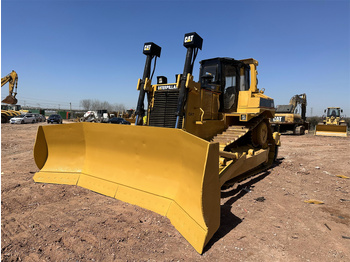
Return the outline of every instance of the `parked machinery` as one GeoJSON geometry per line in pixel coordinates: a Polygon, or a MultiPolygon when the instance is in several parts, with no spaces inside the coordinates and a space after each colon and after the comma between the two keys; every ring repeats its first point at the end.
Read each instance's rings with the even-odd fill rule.
{"type": "Polygon", "coordinates": [[[139,98],[137,104],[135,125],[112,125],[85,123],[55,126],[39,126],[34,151],[35,162],[40,170],[33,178],[37,182],[77,185],[120,200],[143,207],[168,217],[171,222],[196,250],[200,253],[220,226],[220,189],[227,181],[232,183],[253,175],[272,166],[280,144],[278,133],[272,131],[269,121],[274,115],[274,101],[257,88],[257,61],[253,59],[237,60],[230,58],[216,58],[201,61],[199,82],[193,81],[192,70],[197,53],[202,47],[202,38],[196,33],[185,34],[184,43],[187,51],[183,73],[177,76],[175,83],[167,83],[166,77],[161,77],[161,83],[152,85],[151,67],[153,58],[160,57],[161,48],[152,42],[145,43],[143,52],[146,56],[143,78],[138,81],[139,98]],[[143,119],[147,111],[146,125],[143,125],[143,119]],[[146,98],[148,103],[146,109],[143,105],[146,98]],[[115,165],[116,158],[122,165],[115,165]]]}
{"type": "Polygon", "coordinates": [[[131,123],[135,123],[135,111],[134,109],[131,109],[123,111],[120,115],[119,113],[118,115],[126,120],[131,123]]]}
{"type": "Polygon", "coordinates": [[[323,112],[327,114],[324,118],[323,123],[319,123],[316,127],[315,135],[324,136],[336,136],[347,137],[348,127],[347,129],[347,124],[344,119],[342,119],[341,113],[343,113],[343,110],[339,107],[329,107],[323,112]]]}
{"type": "Polygon", "coordinates": [[[16,94],[17,94],[18,75],[17,74],[13,69],[12,72],[5,76],[6,77],[1,78],[1,86],[3,86],[7,83],[9,83],[9,95],[1,102],[8,104],[17,104],[16,94]]]}
{"type": "Polygon", "coordinates": [[[1,112],[1,123],[8,123],[11,118],[20,114],[20,113],[16,108],[16,106],[10,106],[17,104],[16,94],[17,94],[18,75],[17,74],[13,69],[12,72],[5,76],[6,77],[1,78],[1,87],[8,83],[9,83],[9,95],[0,102],[8,104],[10,105],[2,105],[1,112]]]}
{"type": "Polygon", "coordinates": [[[23,112],[20,105],[1,105],[1,123],[7,123],[9,122],[11,118],[19,115],[23,112]]]}
{"type": "Polygon", "coordinates": [[[290,100],[289,105],[278,105],[276,111],[275,117],[271,120],[271,124],[281,133],[286,133],[291,130],[295,135],[302,135],[306,132],[304,131],[309,129],[309,124],[306,120],[306,109],[307,103],[306,94],[294,95],[290,100]],[[298,108],[300,113],[298,115],[298,108]]]}
{"type": "Polygon", "coordinates": [[[78,120],[81,122],[92,122],[103,123],[107,123],[109,119],[110,118],[108,112],[107,114],[107,110],[98,110],[94,111],[88,111],[78,120]]]}

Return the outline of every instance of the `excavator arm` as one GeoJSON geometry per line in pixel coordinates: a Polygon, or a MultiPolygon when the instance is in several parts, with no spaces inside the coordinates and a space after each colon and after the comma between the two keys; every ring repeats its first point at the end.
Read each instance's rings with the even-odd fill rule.
{"type": "Polygon", "coordinates": [[[306,109],[307,103],[306,94],[304,93],[305,94],[296,95],[291,98],[289,104],[293,106],[292,111],[293,113],[294,111],[299,104],[301,107],[301,116],[304,121],[306,120],[306,109]]]}
{"type": "Polygon", "coordinates": [[[17,74],[13,69],[12,72],[6,76],[2,78],[1,79],[1,86],[3,86],[7,83],[9,83],[9,95],[3,100],[2,101],[3,103],[12,104],[17,104],[16,94],[17,94],[18,75],[17,74]]]}

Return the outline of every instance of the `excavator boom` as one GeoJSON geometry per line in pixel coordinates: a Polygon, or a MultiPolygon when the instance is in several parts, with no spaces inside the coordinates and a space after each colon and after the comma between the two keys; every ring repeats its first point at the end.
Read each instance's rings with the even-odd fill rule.
{"type": "Polygon", "coordinates": [[[7,83],[9,83],[9,94],[4,100],[0,101],[7,104],[17,104],[18,100],[16,98],[17,91],[18,77],[17,73],[13,70],[11,73],[1,79],[1,86],[3,86],[7,83]]]}

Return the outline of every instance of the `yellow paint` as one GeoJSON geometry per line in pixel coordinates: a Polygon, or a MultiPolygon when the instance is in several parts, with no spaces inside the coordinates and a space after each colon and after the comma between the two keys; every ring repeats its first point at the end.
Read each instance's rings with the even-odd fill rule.
{"type": "Polygon", "coordinates": [[[347,125],[324,125],[320,124],[316,126],[316,128],[315,135],[320,136],[332,136],[347,137],[347,125]]]}
{"type": "Polygon", "coordinates": [[[307,200],[303,201],[306,203],[313,204],[324,204],[324,202],[322,201],[317,200],[313,199],[309,199],[311,200],[307,200]]]}
{"type": "Polygon", "coordinates": [[[34,177],[34,182],[77,185],[117,199],[149,209],[162,215],[167,216],[180,233],[201,253],[204,246],[219,227],[220,221],[220,188],[218,172],[219,150],[219,143],[211,143],[178,129],[101,124],[85,122],[53,126],[40,126],[37,136],[34,151],[34,158],[40,170],[34,177]]]}
{"type": "MultiPolygon", "coordinates": [[[[114,125],[91,123],[79,123],[39,127],[34,148],[34,159],[40,171],[34,175],[34,182],[78,185],[91,190],[153,211],[169,218],[171,222],[196,250],[200,253],[219,227],[220,223],[220,188],[226,181],[258,167],[269,164],[274,155],[275,145],[280,145],[279,134],[270,135],[268,148],[241,148],[235,152],[223,152],[225,145],[209,142],[214,136],[221,133],[230,125],[241,125],[262,113],[264,118],[273,117],[275,112],[273,107],[261,106],[262,102],[272,102],[272,100],[257,89],[256,72],[257,60],[247,58],[244,62],[251,66],[251,85],[249,91],[239,91],[237,112],[219,112],[220,104],[219,100],[220,90],[204,90],[199,83],[193,81],[193,76],[189,74],[185,83],[188,93],[185,109],[185,120],[181,129],[141,126],[114,125]],[[220,156],[222,165],[219,167],[220,156]]],[[[154,93],[159,85],[152,85],[146,78],[144,89],[148,94],[149,100],[148,114],[154,105],[154,93]]],[[[175,85],[180,88],[180,74],[175,85]]],[[[136,87],[140,91],[141,79],[136,87]]],[[[242,69],[241,76],[245,73],[242,69]]]]}

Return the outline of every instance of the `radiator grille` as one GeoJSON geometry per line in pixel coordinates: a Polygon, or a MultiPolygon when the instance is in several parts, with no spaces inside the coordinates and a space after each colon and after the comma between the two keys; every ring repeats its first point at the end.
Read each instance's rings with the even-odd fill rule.
{"type": "MultiPolygon", "coordinates": [[[[176,121],[176,117],[175,113],[177,109],[177,106],[179,94],[179,90],[164,90],[160,91],[156,91],[154,94],[154,105],[150,112],[149,124],[150,126],[165,127],[174,128],[176,121]]],[[[182,127],[182,117],[180,120],[179,127],[182,127]]]]}

